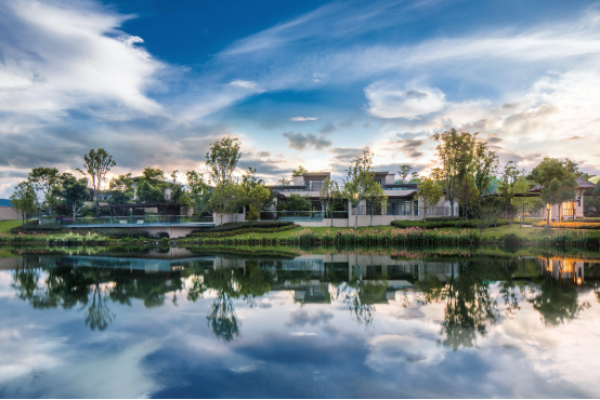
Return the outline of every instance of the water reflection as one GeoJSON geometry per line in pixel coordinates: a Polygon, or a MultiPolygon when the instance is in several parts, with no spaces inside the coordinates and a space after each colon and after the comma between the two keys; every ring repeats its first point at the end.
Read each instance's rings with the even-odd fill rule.
{"type": "Polygon", "coordinates": [[[581,383],[593,380],[585,371],[597,371],[597,329],[600,324],[599,289],[600,261],[580,256],[568,257],[530,252],[527,256],[467,254],[390,252],[313,254],[305,251],[294,254],[236,255],[192,249],[164,249],[160,252],[130,252],[87,254],[14,254],[0,262],[0,397],[89,397],[91,392],[102,397],[437,397],[531,397],[600,395],[600,387],[594,384],[583,390],[581,383]],[[116,371],[114,375],[89,386],[88,393],[66,382],[86,382],[101,371],[116,371]],[[108,392],[108,386],[133,388],[130,393],[108,392]]]}
{"type": "Polygon", "coordinates": [[[578,287],[584,284],[586,273],[597,278],[600,261],[545,256],[519,257],[450,256],[428,258],[409,258],[390,255],[365,255],[351,254],[303,255],[293,258],[253,258],[214,254],[201,254],[185,251],[176,257],[169,254],[163,258],[116,257],[67,255],[63,256],[23,255],[16,263],[11,284],[17,296],[37,309],[64,308],[83,312],[85,325],[92,330],[105,331],[118,316],[111,308],[112,303],[131,307],[132,299],[140,299],[147,309],[163,307],[168,294],[176,306],[179,296],[193,302],[204,299],[206,293],[214,293],[207,321],[214,335],[227,343],[239,337],[241,328],[234,301],[240,299],[250,308],[256,305],[255,300],[270,292],[292,291],[295,302],[302,304],[329,304],[340,299],[356,322],[367,327],[372,323],[377,306],[398,299],[405,309],[415,303],[422,305],[444,304],[444,318],[441,326],[439,343],[453,349],[474,346],[478,335],[485,336],[489,325],[495,324],[502,314],[508,318],[515,318],[524,300],[531,303],[547,327],[556,326],[573,320],[590,302],[578,302],[578,287]],[[503,306],[490,293],[490,283],[497,283],[503,306]]]}

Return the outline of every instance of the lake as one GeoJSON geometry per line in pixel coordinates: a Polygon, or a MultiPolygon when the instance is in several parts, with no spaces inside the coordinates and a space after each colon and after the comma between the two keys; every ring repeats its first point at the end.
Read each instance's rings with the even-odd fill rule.
{"type": "Polygon", "coordinates": [[[544,397],[600,397],[600,290],[600,256],[588,253],[537,249],[414,249],[392,248],[352,249],[279,247],[267,248],[160,248],[22,248],[0,249],[0,397],[101,398],[267,398],[544,397]]]}

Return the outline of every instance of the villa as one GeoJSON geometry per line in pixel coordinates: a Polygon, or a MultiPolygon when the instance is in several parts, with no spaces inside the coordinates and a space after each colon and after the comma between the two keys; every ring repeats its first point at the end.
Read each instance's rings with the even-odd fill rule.
{"type": "MultiPolygon", "coordinates": [[[[563,202],[561,207],[557,204],[547,205],[547,208],[543,210],[543,216],[545,219],[549,211],[550,221],[558,221],[560,213],[562,212],[562,219],[569,219],[584,218],[584,199],[585,191],[589,189],[593,189],[597,186],[581,177],[577,177],[577,182],[576,195],[574,199],[563,202]]],[[[539,194],[544,187],[540,185],[536,185],[535,187],[529,190],[529,192],[539,194]]]]}
{"type": "MultiPolygon", "coordinates": [[[[294,176],[290,185],[273,185],[267,187],[273,191],[276,201],[284,200],[293,194],[308,197],[310,201],[313,212],[309,218],[294,218],[296,223],[303,226],[333,226],[340,227],[353,226],[355,215],[358,214],[358,226],[365,226],[389,225],[393,220],[422,220],[425,216],[417,195],[417,183],[395,183],[393,173],[377,171],[375,175],[375,181],[379,182],[388,198],[387,203],[381,207],[371,202],[362,201],[356,206],[352,206],[350,202],[345,202],[343,211],[335,211],[325,216],[325,206],[320,193],[325,181],[330,177],[330,172],[309,172],[294,176]]],[[[427,216],[448,216],[452,215],[450,202],[443,197],[435,207],[427,211],[427,216]]],[[[458,215],[458,204],[454,203],[454,215],[458,215]]]]}

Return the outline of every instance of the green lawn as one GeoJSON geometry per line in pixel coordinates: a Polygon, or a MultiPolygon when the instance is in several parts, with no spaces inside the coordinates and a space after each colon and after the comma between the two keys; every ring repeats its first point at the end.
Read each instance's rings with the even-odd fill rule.
{"type": "Polygon", "coordinates": [[[21,225],[21,220],[0,220],[0,233],[10,233],[10,229],[21,225]]]}

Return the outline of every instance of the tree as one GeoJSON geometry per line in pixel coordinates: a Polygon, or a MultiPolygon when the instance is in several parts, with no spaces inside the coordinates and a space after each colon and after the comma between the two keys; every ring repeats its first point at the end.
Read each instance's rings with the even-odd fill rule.
{"type": "Polygon", "coordinates": [[[292,176],[299,176],[304,175],[302,174],[309,172],[301,165],[297,168],[298,169],[292,170],[292,176]]]}
{"type": "MultiPolygon", "coordinates": [[[[520,194],[518,202],[518,207],[521,213],[520,224],[521,228],[523,222],[525,210],[524,209],[525,202],[524,201],[525,197],[524,196],[527,191],[531,188],[531,186],[525,175],[520,175],[517,179],[514,185],[514,194],[520,194]]],[[[513,202],[514,204],[514,199],[513,202]]]]}
{"type": "Polygon", "coordinates": [[[60,178],[59,171],[55,168],[39,167],[33,169],[28,175],[28,179],[36,191],[42,191],[44,198],[48,203],[49,211],[52,212],[56,196],[60,189],[60,178]]]}
{"type": "Polygon", "coordinates": [[[476,186],[474,176],[467,175],[462,179],[458,197],[459,204],[463,211],[463,215],[467,221],[468,217],[473,206],[478,200],[480,196],[480,193],[476,186]]]}
{"type": "Polygon", "coordinates": [[[173,170],[170,176],[172,180],[173,183],[177,183],[177,174],[180,172],[177,170],[173,170]]]}
{"type": "Polygon", "coordinates": [[[541,187],[540,196],[546,204],[547,212],[546,230],[549,230],[550,216],[549,207],[554,204],[561,204],[564,200],[568,199],[567,195],[573,195],[569,198],[575,198],[574,190],[571,191],[573,184],[577,184],[574,175],[570,173],[560,160],[546,157],[543,161],[538,164],[532,171],[528,178],[537,184],[541,187]],[[565,186],[563,188],[563,182],[565,182],[565,186]]]}
{"type": "Polygon", "coordinates": [[[118,177],[112,178],[109,184],[109,189],[113,191],[111,198],[107,201],[111,204],[130,204],[134,196],[135,192],[134,182],[130,173],[123,175],[119,175],[118,177]]]}
{"type": "Polygon", "coordinates": [[[437,133],[433,136],[438,143],[437,150],[442,161],[441,178],[442,185],[446,190],[446,197],[451,205],[451,216],[454,216],[454,205],[458,197],[462,181],[467,174],[468,174],[475,156],[477,143],[476,137],[477,133],[473,134],[466,132],[458,133],[454,128],[449,131],[441,133],[437,133]]]}
{"type": "Polygon", "coordinates": [[[231,212],[233,208],[233,195],[234,185],[231,183],[225,183],[218,186],[213,190],[208,204],[211,211],[216,214],[219,215],[220,219],[221,225],[223,224],[223,215],[231,212]]]}
{"type": "Polygon", "coordinates": [[[11,204],[16,213],[21,213],[23,224],[24,226],[27,219],[28,221],[28,215],[35,213],[38,207],[38,201],[34,186],[28,181],[23,181],[13,188],[16,189],[10,197],[11,204]]]}
{"type": "Polygon", "coordinates": [[[483,199],[481,203],[477,209],[475,213],[476,219],[475,223],[480,232],[480,236],[482,236],[484,230],[492,225],[496,225],[502,211],[503,207],[503,201],[496,197],[490,196],[483,199]]]}
{"type": "Polygon", "coordinates": [[[475,152],[472,165],[472,170],[475,181],[475,185],[481,196],[490,190],[491,184],[498,165],[498,158],[495,152],[487,149],[487,143],[480,141],[475,146],[475,152]]]}
{"type": "Polygon", "coordinates": [[[248,166],[248,170],[242,175],[242,185],[247,192],[248,192],[253,188],[259,185],[264,185],[264,180],[256,176],[256,169],[248,166]]]}
{"type": "Polygon", "coordinates": [[[418,186],[417,194],[420,201],[421,206],[421,210],[423,210],[424,220],[426,221],[428,211],[437,205],[439,201],[443,195],[443,191],[441,185],[431,177],[426,177],[421,180],[418,186]]]}
{"type": "Polygon", "coordinates": [[[68,209],[72,210],[73,216],[73,220],[75,220],[78,211],[83,207],[85,200],[89,195],[88,183],[86,178],[82,178],[78,180],[74,175],[65,173],[62,178],[63,197],[68,209]]]}
{"type": "Polygon", "coordinates": [[[399,167],[398,172],[401,178],[401,183],[406,183],[406,178],[411,170],[412,170],[412,167],[410,165],[404,164],[399,167]]]}
{"type": "Polygon", "coordinates": [[[284,200],[277,202],[276,207],[277,211],[285,211],[283,210],[298,212],[311,210],[311,203],[308,197],[295,194],[291,194],[284,200]]]}
{"type": "Polygon", "coordinates": [[[287,186],[291,185],[291,181],[285,178],[281,178],[281,179],[277,181],[277,185],[286,186],[287,186]]]}
{"type": "Polygon", "coordinates": [[[183,186],[176,184],[175,186],[174,184],[171,194],[170,201],[174,203],[185,205],[189,205],[190,204],[190,200],[186,192],[184,191],[183,186]]]}
{"type": "MultiPolygon", "coordinates": [[[[336,181],[331,180],[330,178],[326,178],[320,191],[320,197],[325,207],[325,218],[327,217],[328,213],[330,213],[334,207],[342,201],[342,194],[340,190],[339,186],[336,181]]],[[[333,214],[330,215],[331,222],[331,226],[333,226],[333,214]]]]}
{"type": "Polygon", "coordinates": [[[218,141],[210,144],[210,149],[206,154],[206,165],[213,182],[218,186],[223,184],[232,182],[233,178],[233,173],[242,154],[241,151],[241,144],[237,138],[232,138],[226,137],[218,141]]]}
{"type": "Polygon", "coordinates": [[[417,171],[413,171],[411,174],[412,178],[411,177],[410,183],[419,183],[420,181],[419,175],[417,171]]]}
{"type": "Polygon", "coordinates": [[[237,184],[230,184],[231,188],[230,192],[231,200],[229,213],[234,214],[235,222],[237,222],[237,218],[240,210],[243,211],[243,207],[248,204],[248,193],[245,188],[241,185],[237,184]]]}
{"type": "Polygon", "coordinates": [[[137,196],[139,200],[143,203],[162,203],[166,202],[163,190],[157,187],[152,185],[146,180],[142,179],[139,183],[137,189],[137,196]]]}
{"type": "Polygon", "coordinates": [[[577,182],[575,177],[573,174],[569,174],[562,180],[555,178],[551,181],[548,189],[542,189],[541,196],[543,200],[550,204],[557,204],[558,206],[559,222],[562,222],[562,209],[564,201],[571,201],[575,198],[576,194],[577,182]]]}
{"type": "Polygon", "coordinates": [[[257,185],[251,189],[248,193],[248,198],[250,207],[254,208],[253,213],[256,212],[257,219],[260,219],[260,212],[265,206],[268,202],[271,197],[271,193],[268,189],[261,185],[257,185]]]}
{"type": "Polygon", "coordinates": [[[509,209],[511,209],[512,203],[515,193],[515,186],[517,181],[519,177],[523,172],[518,169],[516,164],[513,160],[509,160],[506,164],[499,187],[499,190],[502,195],[503,202],[505,213],[505,218],[510,221],[509,214],[509,209]]]}
{"type": "Polygon", "coordinates": [[[86,154],[84,156],[84,165],[85,171],[78,168],[77,170],[84,175],[86,175],[90,178],[94,197],[96,201],[96,214],[98,217],[99,211],[99,202],[98,195],[100,191],[102,183],[106,180],[106,176],[110,169],[117,164],[104,148],[99,148],[98,150],[92,149],[86,154]]]}
{"type": "Polygon", "coordinates": [[[159,168],[150,167],[146,167],[142,173],[142,178],[149,182],[153,186],[159,186],[164,183],[165,178],[165,174],[163,170],[159,168]]]}
{"type": "Polygon", "coordinates": [[[203,178],[203,174],[200,174],[193,170],[186,173],[187,183],[190,190],[189,193],[189,197],[193,205],[195,211],[198,212],[204,211],[207,206],[207,196],[210,188],[208,184],[204,182],[203,178]]]}
{"type": "Polygon", "coordinates": [[[358,207],[362,201],[367,201],[374,199],[375,196],[381,195],[383,191],[380,184],[374,180],[375,173],[371,171],[372,160],[372,156],[368,151],[364,151],[363,156],[354,158],[351,162],[349,169],[347,171],[347,178],[345,179],[342,191],[345,198],[356,208],[355,217],[355,230],[358,225],[358,218],[359,212],[358,207]]]}

